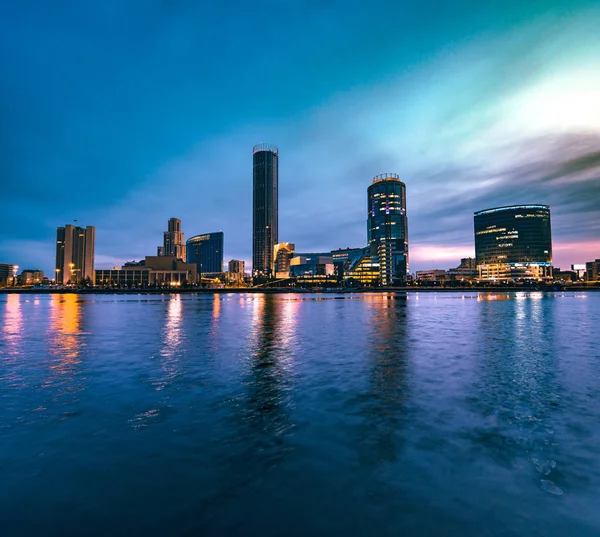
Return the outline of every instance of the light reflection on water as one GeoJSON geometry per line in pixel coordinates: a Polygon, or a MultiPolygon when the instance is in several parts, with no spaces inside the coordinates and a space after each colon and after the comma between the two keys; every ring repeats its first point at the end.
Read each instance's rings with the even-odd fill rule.
{"type": "Polygon", "coordinates": [[[3,334],[3,343],[6,348],[4,352],[8,356],[17,354],[20,340],[23,336],[23,317],[21,309],[21,297],[18,295],[9,295],[6,297],[5,312],[3,318],[2,332],[3,334]]]}
{"type": "Polygon", "coordinates": [[[600,294],[486,293],[415,293],[403,300],[387,294],[343,295],[176,295],[128,297],[79,295],[0,296],[0,466],[6,487],[0,489],[0,519],[7,534],[126,535],[134,531],[148,535],[401,535],[598,535],[600,520],[596,507],[600,475],[600,408],[599,343],[594,331],[600,320],[600,294]]]}
{"type": "Polygon", "coordinates": [[[67,294],[63,295],[50,295],[50,326],[48,330],[49,352],[57,359],[56,364],[51,367],[62,373],[67,373],[71,367],[79,363],[82,350],[85,345],[82,335],[81,325],[82,303],[75,294],[67,294]]]}
{"type": "Polygon", "coordinates": [[[293,321],[289,316],[292,311],[291,301],[278,299],[272,295],[258,295],[252,301],[252,323],[250,345],[250,353],[247,360],[244,384],[247,388],[247,403],[245,407],[243,419],[252,422],[255,427],[268,435],[277,436],[284,434],[290,424],[286,411],[289,404],[289,393],[293,379],[293,351],[291,344],[293,337],[293,321]]]}

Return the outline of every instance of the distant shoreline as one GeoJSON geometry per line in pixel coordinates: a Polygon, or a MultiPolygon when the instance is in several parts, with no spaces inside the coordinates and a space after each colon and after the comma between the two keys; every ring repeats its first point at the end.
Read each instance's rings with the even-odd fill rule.
{"type": "Polygon", "coordinates": [[[29,288],[25,289],[13,288],[0,289],[0,294],[71,294],[138,295],[142,294],[153,295],[193,294],[336,294],[393,293],[430,293],[434,292],[451,293],[487,292],[491,293],[506,292],[575,292],[600,291],[600,286],[590,287],[567,287],[563,289],[527,287],[480,287],[458,288],[436,287],[401,287],[379,288],[364,288],[337,290],[316,290],[292,288],[227,288],[205,289],[124,289],[39,289],[29,288]]]}

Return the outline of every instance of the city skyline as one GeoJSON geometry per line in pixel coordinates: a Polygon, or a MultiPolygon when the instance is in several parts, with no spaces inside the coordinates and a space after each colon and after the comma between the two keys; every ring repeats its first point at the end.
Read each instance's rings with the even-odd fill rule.
{"type": "Polygon", "coordinates": [[[554,265],[562,268],[599,257],[600,98],[597,93],[600,38],[596,30],[600,12],[593,2],[572,1],[525,5],[481,6],[474,2],[439,8],[439,18],[431,21],[426,5],[409,9],[407,4],[379,3],[384,12],[360,4],[344,8],[334,2],[274,9],[274,24],[259,37],[245,29],[247,20],[259,15],[244,6],[221,13],[218,6],[208,11],[220,21],[214,31],[232,30],[235,40],[205,54],[216,35],[198,7],[175,4],[147,7],[89,5],[69,8],[59,16],[44,4],[2,6],[2,66],[12,75],[0,84],[5,121],[0,128],[0,142],[9,158],[3,163],[4,190],[0,206],[5,231],[0,239],[0,260],[52,273],[52,245],[56,227],[75,218],[97,227],[96,268],[108,268],[153,252],[166,220],[174,214],[182,219],[187,233],[221,228],[227,236],[225,258],[251,260],[252,196],[248,149],[260,139],[275,142],[280,149],[279,238],[296,244],[299,251],[316,251],[365,245],[364,191],[373,175],[393,169],[407,185],[410,217],[410,270],[456,267],[461,257],[474,256],[471,214],[487,207],[540,203],[552,206],[554,265]],[[270,68],[257,83],[255,76],[268,58],[270,68]],[[217,81],[236,76],[234,87],[217,81]],[[44,99],[38,99],[40,83],[46,88],[44,99]],[[80,62],[80,53],[94,61],[80,62]],[[341,31],[332,36],[332,23],[341,31]]]}

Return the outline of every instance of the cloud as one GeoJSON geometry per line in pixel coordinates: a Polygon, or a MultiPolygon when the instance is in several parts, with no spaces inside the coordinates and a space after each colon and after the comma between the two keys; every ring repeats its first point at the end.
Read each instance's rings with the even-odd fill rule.
{"type": "Polygon", "coordinates": [[[411,247],[410,254],[411,271],[420,270],[426,268],[430,269],[447,268],[451,268],[457,266],[460,259],[470,257],[474,257],[474,245],[455,246],[433,245],[435,246],[418,245],[411,247]]]}
{"type": "MultiPolygon", "coordinates": [[[[186,236],[223,229],[226,256],[249,260],[251,253],[251,147],[262,140],[280,147],[280,238],[306,251],[366,244],[366,189],[375,174],[395,171],[407,183],[410,243],[413,260],[438,247],[443,256],[472,246],[472,213],[485,207],[534,201],[551,204],[556,242],[584,244],[598,232],[598,172],[597,77],[592,67],[600,57],[599,11],[574,0],[569,5],[542,12],[527,3],[494,5],[471,2],[436,7],[436,18],[426,6],[398,3],[382,12],[358,1],[352,10],[342,3],[294,3],[290,8],[272,5],[272,25],[262,26],[263,14],[253,5],[207,9],[188,2],[164,2],[140,9],[141,4],[116,4],[74,8],[60,17],[50,9],[14,8],[5,18],[0,60],[12,75],[0,81],[0,144],[7,157],[0,162],[3,184],[0,223],[13,240],[32,238],[53,245],[55,228],[75,218],[97,228],[97,261],[108,265],[154,253],[170,216],[180,216],[186,236]]],[[[0,243],[2,256],[21,256],[16,242],[0,243]]],[[[52,248],[39,250],[40,265],[53,263],[52,248]]]]}

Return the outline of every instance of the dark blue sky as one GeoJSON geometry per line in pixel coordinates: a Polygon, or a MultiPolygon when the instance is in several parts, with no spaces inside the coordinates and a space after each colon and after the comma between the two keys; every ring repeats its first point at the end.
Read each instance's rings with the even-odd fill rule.
{"type": "Polygon", "coordinates": [[[96,265],[100,268],[154,254],[169,216],[180,217],[186,236],[218,230],[225,231],[225,258],[251,258],[252,145],[264,140],[280,147],[280,240],[292,242],[303,252],[366,244],[366,189],[376,173],[398,172],[407,185],[411,269],[456,266],[461,256],[473,255],[472,212],[503,204],[548,203],[552,206],[555,264],[561,266],[600,257],[600,7],[597,2],[481,1],[428,2],[268,1],[213,3],[181,0],[74,2],[4,2],[0,5],[0,145],[3,157],[0,162],[0,260],[53,272],[56,227],[77,219],[80,224],[97,226],[96,265]]]}

